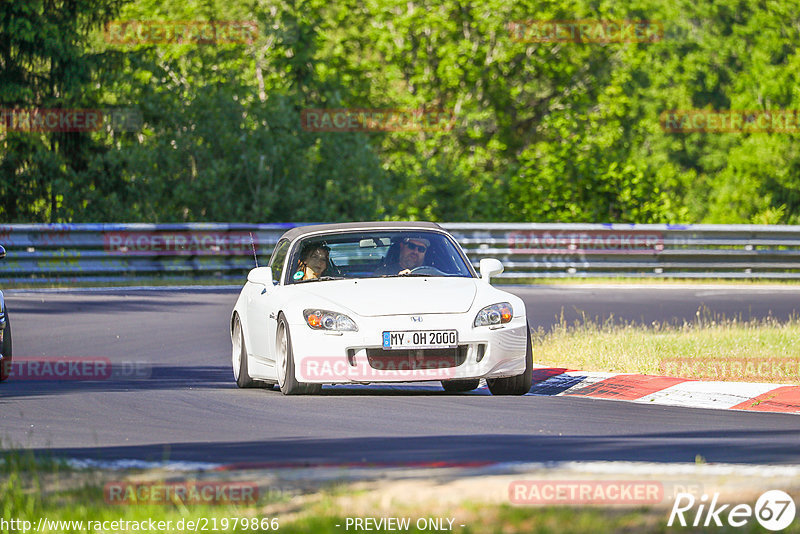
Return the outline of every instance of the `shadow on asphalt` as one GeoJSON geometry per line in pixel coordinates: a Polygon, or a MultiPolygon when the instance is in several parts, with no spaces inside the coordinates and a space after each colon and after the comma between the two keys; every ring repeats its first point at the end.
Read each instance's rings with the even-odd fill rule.
{"type": "Polygon", "coordinates": [[[168,443],[134,446],[34,449],[34,453],[61,457],[100,460],[136,459],[148,461],[170,460],[222,464],[249,464],[263,468],[292,467],[321,464],[353,467],[358,464],[396,464],[422,462],[555,462],[580,461],[695,462],[698,454],[708,462],[745,463],[797,463],[800,459],[800,450],[786,445],[800,439],[800,429],[764,432],[743,429],[724,432],[725,444],[720,445],[721,432],[696,431],[614,435],[521,435],[494,433],[479,433],[468,435],[436,435],[416,437],[367,437],[332,439],[282,439],[240,442],[168,443]]]}
{"type": "Polygon", "coordinates": [[[41,315],[68,315],[79,313],[119,314],[129,312],[163,312],[167,309],[176,309],[205,306],[215,306],[212,302],[207,303],[197,300],[171,300],[166,302],[153,298],[126,297],[122,295],[113,295],[114,299],[102,299],[97,296],[93,298],[53,298],[51,294],[47,294],[44,301],[12,296],[5,299],[10,303],[9,310],[12,316],[20,314],[41,315]]]}
{"type": "MultiPolygon", "coordinates": [[[[107,392],[193,389],[197,390],[218,389],[237,389],[230,366],[155,366],[148,370],[151,376],[135,379],[127,379],[114,376],[101,380],[53,380],[11,379],[0,384],[0,406],[4,399],[25,397],[48,396],[78,392],[100,393],[107,392]]],[[[425,383],[405,384],[385,384],[324,386],[320,396],[326,397],[339,396],[440,396],[463,395],[490,395],[489,391],[484,387],[471,392],[459,393],[445,392],[438,381],[425,383]]],[[[264,385],[261,389],[265,395],[281,395],[277,387],[264,385]]],[[[258,392],[260,388],[254,388],[250,391],[258,392]]],[[[20,359],[15,360],[18,364],[20,359]]]]}
{"type": "MultiPolygon", "coordinates": [[[[0,385],[0,404],[7,398],[57,395],[61,393],[88,392],[96,393],[137,390],[202,389],[237,389],[230,366],[208,366],[156,366],[147,369],[148,377],[128,379],[124,377],[113,376],[103,380],[17,380],[13,377],[0,385]]],[[[408,384],[328,385],[323,387],[321,397],[350,396],[440,396],[463,395],[492,395],[485,386],[472,391],[457,393],[448,392],[443,390],[439,381],[408,384]]],[[[533,392],[537,384],[553,376],[564,372],[565,368],[547,368],[533,370],[533,392]]],[[[268,394],[281,395],[277,387],[263,385],[262,389],[268,394]]],[[[116,364],[112,361],[112,370],[116,364]]],[[[16,362],[21,363],[19,357],[16,362]]]]}
{"type": "Polygon", "coordinates": [[[147,370],[151,376],[139,378],[112,377],[100,380],[36,380],[24,379],[16,380],[12,377],[6,382],[0,383],[0,404],[7,398],[22,397],[49,396],[66,393],[81,392],[115,392],[137,390],[199,389],[231,389],[236,387],[230,366],[155,366],[147,370]]]}
{"type": "MultiPolygon", "coordinates": [[[[227,366],[156,366],[147,369],[151,376],[136,379],[114,376],[101,380],[50,380],[12,379],[0,384],[0,405],[5,398],[45,396],[77,392],[115,392],[136,390],[211,389],[236,389],[231,368],[227,366]]],[[[485,386],[469,392],[453,393],[444,391],[439,381],[408,384],[330,385],[324,386],[320,396],[324,397],[347,396],[430,396],[491,395],[485,386]]],[[[561,368],[534,369],[532,390],[536,388],[536,384],[565,371],[561,368]]],[[[266,395],[282,395],[276,386],[262,386],[266,395]]]]}

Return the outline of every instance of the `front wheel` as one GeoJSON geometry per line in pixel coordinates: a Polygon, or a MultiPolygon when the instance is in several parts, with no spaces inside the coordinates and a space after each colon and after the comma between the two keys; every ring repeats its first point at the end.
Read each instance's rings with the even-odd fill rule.
{"type": "Polygon", "coordinates": [[[284,395],[318,394],[321,390],[321,384],[311,384],[298,382],[296,378],[295,369],[295,365],[289,327],[282,313],[279,318],[276,340],[278,386],[284,395]]]}
{"type": "Polygon", "coordinates": [[[10,321],[6,309],[6,324],[3,336],[2,349],[1,355],[2,353],[3,358],[0,362],[0,381],[5,381],[9,376],[11,370],[12,352],[12,342],[10,321]]]}
{"type": "Polygon", "coordinates": [[[494,395],[524,395],[530,391],[532,384],[532,346],[530,328],[528,328],[527,338],[526,359],[526,365],[524,373],[515,377],[492,379],[487,379],[487,385],[490,391],[494,395]]]}
{"type": "Polygon", "coordinates": [[[241,388],[253,387],[255,384],[249,374],[247,360],[244,338],[240,320],[237,314],[235,319],[232,334],[232,367],[237,386],[241,388]]]}

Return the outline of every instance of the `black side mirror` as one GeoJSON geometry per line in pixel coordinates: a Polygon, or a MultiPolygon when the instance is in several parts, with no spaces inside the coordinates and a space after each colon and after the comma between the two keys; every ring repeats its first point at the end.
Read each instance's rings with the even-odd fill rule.
{"type": "Polygon", "coordinates": [[[1,245],[0,246],[0,259],[4,258],[6,256],[6,252],[5,248],[1,245]]]}

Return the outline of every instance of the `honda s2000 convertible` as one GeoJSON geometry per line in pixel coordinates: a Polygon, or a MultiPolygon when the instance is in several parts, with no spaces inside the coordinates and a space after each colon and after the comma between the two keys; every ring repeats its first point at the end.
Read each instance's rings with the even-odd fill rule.
{"type": "Polygon", "coordinates": [[[531,388],[532,360],[531,338],[522,299],[489,285],[490,278],[504,270],[498,259],[481,259],[479,277],[456,240],[437,224],[416,222],[371,222],[303,226],[289,230],[279,239],[267,266],[250,270],[230,319],[233,375],[239,387],[277,384],[284,394],[319,394],[323,384],[353,384],[438,381],[449,392],[467,391],[477,388],[483,378],[493,394],[522,395],[531,388]]]}

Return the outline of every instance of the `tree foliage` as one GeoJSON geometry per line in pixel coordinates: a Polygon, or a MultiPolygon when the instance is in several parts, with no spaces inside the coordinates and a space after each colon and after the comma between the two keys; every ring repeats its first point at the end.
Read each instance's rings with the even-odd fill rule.
{"type": "Polygon", "coordinates": [[[797,2],[789,0],[760,4],[739,0],[664,3],[648,0],[625,3],[579,0],[568,3],[492,0],[180,0],[32,0],[0,3],[0,108],[135,109],[143,121],[134,132],[108,126],[93,132],[26,132],[0,128],[0,220],[11,222],[50,221],[321,221],[383,219],[415,219],[481,221],[800,223],[800,148],[793,133],[671,133],[658,123],[662,112],[677,109],[791,110],[800,108],[797,2]],[[255,21],[258,27],[250,43],[121,44],[110,42],[103,28],[111,20],[178,21],[255,21]],[[456,116],[451,130],[437,131],[318,132],[301,127],[301,112],[313,108],[446,110],[456,116]],[[533,42],[515,31],[514,23],[537,20],[651,20],[664,26],[663,38],[654,42],[533,42]]]}

